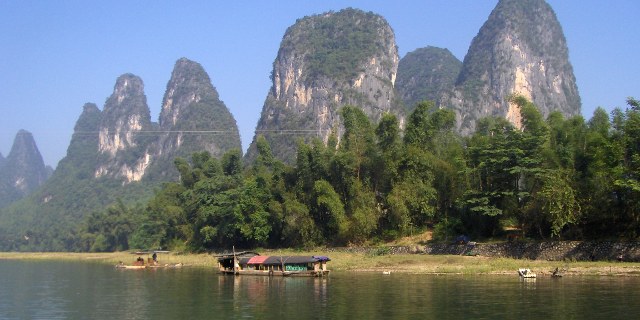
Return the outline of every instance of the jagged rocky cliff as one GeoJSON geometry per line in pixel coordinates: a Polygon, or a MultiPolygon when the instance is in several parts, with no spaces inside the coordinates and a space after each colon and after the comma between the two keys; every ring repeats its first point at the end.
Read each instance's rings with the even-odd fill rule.
{"type": "Polygon", "coordinates": [[[10,152],[6,159],[3,156],[0,162],[0,207],[3,207],[29,194],[45,182],[51,173],[51,168],[45,166],[44,162],[31,133],[25,130],[20,130],[16,135],[10,152]]]}
{"type": "Polygon", "coordinates": [[[112,95],[108,98],[103,109],[100,124],[98,130],[98,150],[101,160],[96,169],[95,177],[99,178],[105,176],[124,179],[128,182],[141,180],[146,168],[151,160],[145,150],[149,142],[145,133],[153,130],[150,117],[150,112],[147,105],[143,82],[139,77],[131,74],[124,74],[117,79],[112,95]]]}
{"type": "Polygon", "coordinates": [[[126,74],[118,78],[113,93],[108,99],[100,117],[98,149],[100,160],[95,172],[95,178],[106,176],[121,179],[126,183],[148,179],[164,179],[177,177],[172,161],[177,157],[188,157],[195,151],[209,151],[213,156],[218,157],[233,148],[240,149],[239,131],[234,118],[219,97],[208,76],[200,64],[183,58],[177,61],[166,89],[158,124],[151,122],[142,80],[134,75],[126,74]]]}
{"type": "Polygon", "coordinates": [[[399,97],[401,98],[408,113],[412,112],[415,108],[416,104],[422,101],[427,100],[437,102],[444,92],[450,91],[453,87],[462,66],[462,62],[457,58],[447,49],[429,46],[424,48],[420,48],[406,54],[399,62],[398,66],[397,79],[395,84],[399,97]]]}
{"type": "Polygon", "coordinates": [[[569,61],[567,44],[561,27],[551,7],[543,0],[500,0],[472,42],[453,90],[443,95],[439,102],[440,106],[452,108],[456,112],[459,132],[469,135],[475,128],[475,123],[479,118],[487,116],[502,116],[520,127],[520,114],[517,106],[507,103],[507,97],[512,94],[521,94],[533,101],[545,117],[552,111],[561,111],[566,117],[580,114],[581,102],[572,68],[569,61]]]}
{"type": "Polygon", "coordinates": [[[392,112],[404,119],[402,107],[394,92],[394,86],[398,62],[398,54],[393,31],[384,18],[378,15],[354,9],[346,9],[340,11],[311,16],[300,19],[286,31],[276,58],[273,64],[272,85],[265,101],[252,145],[248,150],[247,159],[254,157],[256,136],[263,135],[271,145],[274,155],[283,160],[291,162],[295,157],[296,140],[302,137],[308,139],[316,137],[326,141],[332,131],[340,135],[339,109],[346,104],[361,107],[372,121],[378,121],[384,112],[392,112]]]}

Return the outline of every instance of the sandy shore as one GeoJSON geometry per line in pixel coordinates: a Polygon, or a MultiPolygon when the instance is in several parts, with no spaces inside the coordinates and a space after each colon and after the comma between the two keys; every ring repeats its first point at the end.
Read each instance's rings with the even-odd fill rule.
{"type": "MultiPolygon", "coordinates": [[[[330,269],[337,272],[379,272],[427,274],[478,274],[517,275],[517,268],[529,268],[539,276],[550,276],[556,268],[563,270],[563,275],[568,276],[640,276],[640,263],[604,261],[587,262],[527,260],[473,256],[437,255],[404,254],[394,255],[375,255],[341,252],[332,252],[328,254],[321,249],[317,251],[273,250],[257,250],[264,255],[329,255],[332,260],[329,264],[330,269]]],[[[26,253],[0,252],[0,259],[43,260],[57,260],[80,261],[114,265],[120,262],[130,265],[139,255],[146,259],[151,256],[147,254],[138,254],[127,252],[103,253],[68,253],[64,252],[26,253]]],[[[163,253],[158,256],[159,264],[173,264],[180,263],[186,266],[212,268],[217,268],[217,261],[215,256],[211,254],[195,254],[163,253]]]]}

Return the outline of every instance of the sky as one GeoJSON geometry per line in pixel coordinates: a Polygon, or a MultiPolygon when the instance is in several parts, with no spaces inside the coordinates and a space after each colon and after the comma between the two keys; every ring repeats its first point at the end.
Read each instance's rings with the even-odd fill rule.
{"type": "MultiPolygon", "coordinates": [[[[250,145],[270,84],[269,75],[284,33],[298,18],[351,7],[382,15],[394,30],[400,56],[426,46],[447,48],[462,62],[472,40],[497,4],[497,0],[422,0],[388,1],[381,0],[355,1],[340,0],[218,1],[159,1],[155,0],[107,1],[63,0],[58,1],[0,0],[0,153],[7,158],[19,129],[31,132],[46,164],[54,167],[66,154],[75,124],[85,103],[94,102],[102,109],[106,100],[112,93],[117,77],[125,73],[132,73],[142,78],[152,121],[157,122],[165,89],[176,61],[182,56],[200,63],[208,74],[220,97],[237,121],[244,151],[250,145]]],[[[640,98],[640,18],[640,0],[548,0],[563,28],[582,101],[582,114],[588,120],[597,106],[609,111],[616,107],[626,108],[626,97],[640,98]]]]}

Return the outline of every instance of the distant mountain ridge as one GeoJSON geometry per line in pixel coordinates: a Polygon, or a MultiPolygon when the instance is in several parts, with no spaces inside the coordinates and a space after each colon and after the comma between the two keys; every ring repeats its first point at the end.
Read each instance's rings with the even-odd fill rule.
{"type": "Polygon", "coordinates": [[[182,58],[175,65],[171,79],[168,83],[159,124],[151,121],[142,79],[132,74],[125,74],[117,78],[113,92],[108,98],[102,111],[93,103],[86,103],[76,125],[66,156],[61,160],[52,176],[35,193],[0,212],[0,230],[5,229],[4,234],[12,234],[11,239],[19,239],[17,243],[8,244],[8,249],[25,248],[31,250],[65,250],[64,237],[73,237],[72,230],[92,211],[101,210],[116,201],[131,202],[143,201],[152,195],[153,188],[163,182],[178,179],[178,173],[173,163],[176,157],[189,158],[192,152],[206,150],[218,157],[231,149],[240,149],[239,131],[234,118],[219,97],[206,72],[198,63],[182,58]]]}
{"type": "Polygon", "coordinates": [[[13,202],[26,196],[42,185],[51,174],[52,169],[45,166],[44,162],[31,133],[25,130],[21,130],[16,134],[12,148],[7,158],[0,157],[0,208],[8,205],[13,202]]]}

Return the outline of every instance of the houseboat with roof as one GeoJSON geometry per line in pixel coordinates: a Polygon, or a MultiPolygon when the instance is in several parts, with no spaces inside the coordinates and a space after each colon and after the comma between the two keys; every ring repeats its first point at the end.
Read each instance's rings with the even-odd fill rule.
{"type": "Polygon", "coordinates": [[[264,256],[254,252],[246,252],[242,252],[225,254],[218,256],[218,261],[219,271],[224,274],[243,275],[280,276],[296,276],[319,277],[328,276],[330,271],[327,268],[327,262],[331,260],[326,256],[264,256]]]}

